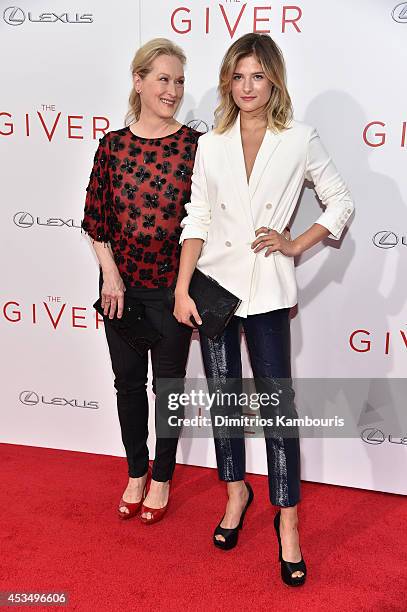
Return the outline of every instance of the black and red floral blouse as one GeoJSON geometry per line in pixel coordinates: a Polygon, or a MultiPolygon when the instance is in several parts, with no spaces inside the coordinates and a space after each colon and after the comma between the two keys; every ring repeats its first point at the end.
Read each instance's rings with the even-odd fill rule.
{"type": "Polygon", "coordinates": [[[202,134],[184,125],[172,135],[160,138],[148,139],[134,135],[129,127],[107,133],[99,142],[87,191],[82,229],[95,241],[110,242],[116,264],[124,282],[128,286],[149,288],[168,287],[173,284],[178,268],[180,251],[179,238],[181,230],[180,223],[185,214],[184,206],[190,199],[191,178],[198,138],[202,134]]]}

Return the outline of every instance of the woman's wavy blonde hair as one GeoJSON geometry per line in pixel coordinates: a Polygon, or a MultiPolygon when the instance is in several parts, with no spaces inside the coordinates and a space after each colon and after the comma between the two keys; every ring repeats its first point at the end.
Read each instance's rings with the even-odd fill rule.
{"type": "Polygon", "coordinates": [[[253,55],[258,60],[266,76],[273,85],[270,98],[266,106],[266,111],[268,122],[268,127],[274,131],[281,131],[287,128],[293,114],[292,105],[286,84],[286,72],[284,59],[280,49],[270,36],[256,33],[248,33],[234,42],[227,51],[222,61],[220,70],[218,90],[220,98],[220,103],[215,111],[215,132],[224,133],[234,124],[240,110],[233,99],[231,91],[231,83],[233,74],[240,59],[253,55]]]}
{"type": "MultiPolygon", "coordinates": [[[[131,63],[131,73],[133,77],[137,73],[143,79],[151,70],[151,64],[156,58],[162,55],[176,56],[184,66],[186,62],[186,56],[181,48],[168,39],[164,38],[155,38],[146,43],[138,49],[131,63]]],[[[140,94],[137,93],[133,84],[129,99],[129,109],[125,118],[125,125],[129,125],[140,118],[141,106],[140,94]]]]}

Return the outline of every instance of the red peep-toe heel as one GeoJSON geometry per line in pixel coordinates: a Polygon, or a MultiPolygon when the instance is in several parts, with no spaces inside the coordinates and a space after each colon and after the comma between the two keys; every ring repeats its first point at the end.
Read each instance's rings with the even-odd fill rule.
{"type": "Polygon", "coordinates": [[[119,518],[124,520],[129,519],[137,515],[139,512],[147,493],[147,488],[152,475],[150,465],[148,468],[146,481],[144,487],[142,496],[139,502],[131,503],[125,501],[122,497],[118,506],[118,512],[119,518]],[[120,509],[124,507],[127,508],[129,512],[125,512],[120,509]]]}
{"type": "MultiPolygon", "coordinates": [[[[151,508],[143,504],[141,508],[140,517],[141,522],[146,525],[150,525],[159,521],[163,518],[168,508],[169,502],[169,497],[167,503],[163,508],[151,508]],[[151,518],[148,518],[141,516],[145,513],[151,513],[151,518]]],[[[171,480],[169,482],[169,493],[170,495],[171,480]]]]}

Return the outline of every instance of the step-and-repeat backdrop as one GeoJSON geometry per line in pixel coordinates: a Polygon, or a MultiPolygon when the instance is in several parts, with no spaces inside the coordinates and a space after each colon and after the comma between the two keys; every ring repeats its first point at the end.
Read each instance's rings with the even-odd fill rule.
{"type": "MultiPolygon", "coordinates": [[[[316,127],[353,194],[357,211],[342,242],[312,249],[297,261],[299,304],[292,317],[293,374],[299,378],[399,379],[405,377],[407,360],[406,292],[407,258],[406,184],[407,128],[405,70],[407,59],[407,4],[389,0],[302,0],[286,3],[267,0],[233,1],[124,0],[119,4],[92,0],[24,1],[18,6],[0,1],[1,96],[0,101],[1,198],[1,305],[2,363],[1,440],[5,442],[124,456],[116,410],[113,379],[103,326],[91,307],[98,294],[98,267],[87,237],[80,232],[85,192],[98,139],[108,130],[122,128],[131,84],[129,66],[137,46],[151,38],[166,35],[184,48],[188,58],[185,99],[177,117],[203,131],[211,130],[220,60],[231,41],[252,30],[271,34],[284,52],[296,118],[316,127]]],[[[388,393],[379,411],[368,404],[360,407],[357,436],[302,439],[302,473],[303,479],[406,494],[407,432],[385,418],[392,394],[388,393]]],[[[178,462],[214,467],[213,440],[183,437],[179,447],[178,462]]],[[[306,186],[293,225],[294,236],[309,226],[321,213],[313,191],[306,186]]],[[[266,473],[265,442],[247,434],[247,471],[266,473]]],[[[188,376],[203,378],[198,338],[192,339],[188,376]]],[[[243,346],[245,375],[251,374],[243,346]]],[[[153,457],[154,435],[149,440],[153,457]]]]}

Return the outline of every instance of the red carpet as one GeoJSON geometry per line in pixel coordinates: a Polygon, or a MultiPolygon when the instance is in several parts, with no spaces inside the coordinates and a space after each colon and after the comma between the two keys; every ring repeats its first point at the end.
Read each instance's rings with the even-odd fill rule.
{"type": "MultiPolygon", "coordinates": [[[[267,479],[262,476],[250,476],[255,495],[236,549],[226,552],[215,549],[211,543],[212,531],[221,516],[225,499],[224,490],[213,469],[177,466],[168,513],[161,523],[146,527],[136,519],[121,522],[115,515],[116,506],[126,482],[126,464],[124,458],[3,444],[0,448],[2,473],[1,506],[0,591],[68,591],[69,605],[36,607],[43,610],[158,611],[226,611],[235,610],[404,612],[407,608],[407,508],[405,498],[395,495],[303,482],[303,499],[299,507],[301,542],[309,573],[306,585],[298,589],[290,589],[281,582],[277,557],[277,542],[272,525],[273,510],[267,499],[267,479]]],[[[15,606],[15,610],[26,610],[30,607],[15,606]]]]}

